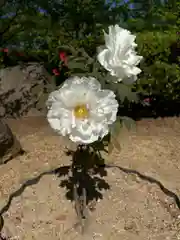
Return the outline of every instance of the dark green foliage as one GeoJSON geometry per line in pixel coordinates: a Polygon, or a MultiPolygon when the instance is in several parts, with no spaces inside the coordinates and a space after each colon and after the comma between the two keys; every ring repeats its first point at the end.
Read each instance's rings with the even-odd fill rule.
{"type": "Polygon", "coordinates": [[[177,41],[177,36],[176,31],[169,30],[165,32],[151,32],[139,33],[137,39],[140,55],[144,56],[144,60],[141,65],[142,73],[139,80],[136,85],[136,89],[141,92],[142,92],[146,95],[151,95],[155,94],[158,95],[162,95],[166,98],[173,99],[180,99],[180,65],[178,64],[178,60],[172,61],[172,55],[175,53],[172,51],[172,47],[177,41]]]}
{"type": "MultiPolygon", "coordinates": [[[[166,23],[166,26],[162,25],[154,26],[155,29],[149,30],[143,30],[137,34],[138,52],[145,58],[141,64],[142,73],[139,80],[134,88],[145,95],[156,95],[161,96],[162,99],[180,101],[180,63],[179,59],[180,55],[180,36],[178,33],[180,26],[179,16],[180,12],[180,5],[177,5],[177,9],[173,12],[167,8],[164,8],[164,12],[159,21],[166,23]]],[[[159,14],[162,13],[159,9],[159,14]]]]}
{"type": "Polygon", "coordinates": [[[180,37],[177,33],[180,29],[180,3],[173,1],[168,1],[167,5],[162,5],[161,1],[156,1],[132,0],[134,7],[133,9],[128,9],[128,4],[122,5],[122,1],[116,1],[118,4],[113,8],[109,7],[115,2],[110,0],[108,5],[104,5],[104,0],[85,0],[81,1],[77,0],[50,1],[34,0],[29,1],[21,0],[17,1],[9,0],[4,0],[0,10],[1,17],[8,12],[16,12],[15,16],[5,19],[1,19],[0,28],[0,48],[9,47],[8,57],[4,58],[4,52],[0,58],[0,67],[16,64],[20,61],[35,61],[42,62],[48,71],[52,74],[52,68],[59,68],[59,51],[65,51],[68,56],[68,68],[64,69],[60,69],[61,75],[56,77],[56,81],[60,83],[67,77],[71,75],[80,75],[93,76],[99,79],[103,87],[112,89],[116,92],[119,102],[129,107],[127,100],[137,102],[138,99],[136,94],[132,92],[132,87],[121,84],[113,84],[112,79],[99,64],[96,59],[97,47],[104,44],[103,34],[102,29],[107,30],[108,25],[117,23],[121,26],[127,28],[137,35],[138,53],[144,57],[141,66],[142,72],[139,76],[139,80],[133,85],[133,90],[140,92],[143,95],[155,95],[162,96],[166,99],[179,101],[180,95],[180,73],[178,55],[179,43],[178,39],[180,37]],[[23,52],[24,56],[19,56],[13,53],[12,45],[17,45],[23,41],[23,46],[16,47],[15,52],[23,52]],[[46,9],[47,13],[45,14],[37,12],[38,7],[46,9]]]}

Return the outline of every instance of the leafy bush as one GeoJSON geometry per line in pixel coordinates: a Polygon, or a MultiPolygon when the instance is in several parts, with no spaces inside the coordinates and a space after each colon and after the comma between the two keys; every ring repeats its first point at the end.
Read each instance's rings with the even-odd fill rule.
{"type": "Polygon", "coordinates": [[[169,2],[160,6],[153,5],[153,7],[146,17],[146,21],[142,21],[141,17],[132,18],[129,22],[129,28],[133,31],[137,32],[137,38],[138,48],[139,54],[144,57],[144,61],[141,62],[141,66],[142,72],[134,88],[143,95],[154,98],[158,98],[158,101],[166,102],[169,101],[169,102],[173,101],[180,102],[180,37],[179,33],[180,25],[180,21],[179,17],[180,11],[180,3],[176,2],[175,4],[171,5],[169,2]]]}
{"type": "Polygon", "coordinates": [[[179,60],[177,54],[178,48],[180,48],[178,40],[177,30],[173,29],[162,32],[163,31],[153,31],[149,32],[145,31],[137,35],[138,50],[140,54],[144,57],[144,61],[142,61],[141,65],[142,73],[139,80],[136,84],[135,89],[140,92],[144,95],[152,96],[154,95],[161,96],[161,98],[168,100],[173,100],[180,101],[180,67],[179,60]]]}

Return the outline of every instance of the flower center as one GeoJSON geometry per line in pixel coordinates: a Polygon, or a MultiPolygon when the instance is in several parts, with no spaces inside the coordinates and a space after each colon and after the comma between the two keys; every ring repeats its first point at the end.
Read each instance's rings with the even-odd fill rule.
{"type": "Polygon", "coordinates": [[[81,119],[88,118],[89,114],[89,111],[86,105],[84,104],[80,105],[78,105],[74,108],[73,112],[75,117],[79,119],[81,119]]]}

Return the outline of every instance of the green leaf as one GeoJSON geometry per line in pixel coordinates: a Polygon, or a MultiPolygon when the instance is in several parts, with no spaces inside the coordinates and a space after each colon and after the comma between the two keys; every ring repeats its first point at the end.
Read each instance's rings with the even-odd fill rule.
{"type": "Polygon", "coordinates": [[[105,79],[107,83],[108,87],[116,93],[118,99],[122,102],[124,102],[126,99],[131,102],[138,102],[138,97],[137,93],[132,91],[132,84],[130,85],[125,85],[124,83],[120,83],[116,82],[118,77],[112,76],[109,74],[107,74],[105,79]]]}
{"type": "Polygon", "coordinates": [[[107,83],[111,84],[112,86],[112,88],[113,86],[115,90],[116,88],[117,87],[115,82],[117,82],[117,77],[113,76],[108,73],[106,76],[106,79],[107,83]],[[115,83],[115,84],[114,85],[114,83],[115,83]]]}
{"type": "Polygon", "coordinates": [[[134,120],[128,117],[124,116],[120,117],[117,117],[117,119],[116,121],[111,127],[110,135],[110,139],[108,147],[108,153],[110,154],[113,150],[114,148],[120,151],[121,150],[121,146],[120,142],[121,140],[121,143],[126,142],[128,134],[127,135],[127,130],[131,130],[136,128],[136,124],[134,120]]]}
{"type": "Polygon", "coordinates": [[[91,144],[90,145],[90,146],[93,150],[102,152],[107,152],[107,146],[109,145],[110,139],[110,134],[106,135],[102,140],[97,140],[99,141],[94,142],[91,144]]]}
{"type": "Polygon", "coordinates": [[[120,151],[121,149],[120,142],[119,144],[118,137],[117,136],[111,135],[111,137],[108,147],[108,153],[111,154],[111,152],[112,152],[114,148],[120,151]]]}
{"type": "Polygon", "coordinates": [[[84,63],[85,62],[85,58],[84,57],[70,56],[68,58],[68,62],[73,62],[71,61],[75,62],[79,62],[82,63],[83,62],[84,63]]]}
{"type": "Polygon", "coordinates": [[[68,68],[71,69],[80,69],[85,70],[85,64],[80,62],[72,61],[70,62],[68,62],[68,68]]]}
{"type": "Polygon", "coordinates": [[[136,129],[136,122],[131,118],[125,116],[121,116],[120,118],[121,124],[127,128],[129,130],[136,129]]]}
{"type": "Polygon", "coordinates": [[[111,126],[110,131],[110,140],[108,146],[108,153],[110,154],[115,147],[117,150],[121,150],[121,147],[119,141],[118,142],[119,137],[122,127],[119,117],[117,117],[116,122],[111,126]]]}
{"type": "Polygon", "coordinates": [[[122,127],[122,126],[121,122],[120,117],[117,117],[116,121],[114,122],[110,128],[110,131],[111,135],[115,136],[119,135],[120,131],[122,127]]]}
{"type": "Polygon", "coordinates": [[[133,92],[132,91],[130,86],[126,86],[126,85],[121,83],[117,83],[116,86],[116,91],[119,98],[123,103],[125,100],[126,99],[132,102],[138,102],[138,98],[137,93],[133,92]]]}

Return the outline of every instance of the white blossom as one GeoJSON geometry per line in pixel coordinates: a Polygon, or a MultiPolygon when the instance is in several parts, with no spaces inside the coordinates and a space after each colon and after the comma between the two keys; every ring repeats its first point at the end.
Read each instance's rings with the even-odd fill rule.
{"type": "Polygon", "coordinates": [[[118,109],[118,103],[113,92],[109,90],[102,90],[99,82],[95,78],[91,77],[72,77],[67,79],[63,85],[57,90],[51,93],[47,101],[47,107],[48,109],[47,118],[50,125],[57,133],[64,136],[68,135],[70,139],[74,142],[84,144],[88,144],[101,139],[108,134],[109,130],[109,125],[115,122],[118,109]]]}
{"type": "Polygon", "coordinates": [[[135,42],[136,35],[131,34],[131,32],[118,26],[119,25],[114,25],[116,26],[109,26],[109,34],[108,34],[104,32],[105,42],[105,48],[99,52],[98,57],[97,55],[98,60],[103,67],[113,76],[117,78],[117,82],[132,83],[137,80],[137,76],[141,71],[137,66],[140,62],[142,58],[142,56],[137,55],[135,49],[137,45],[135,42]]]}

